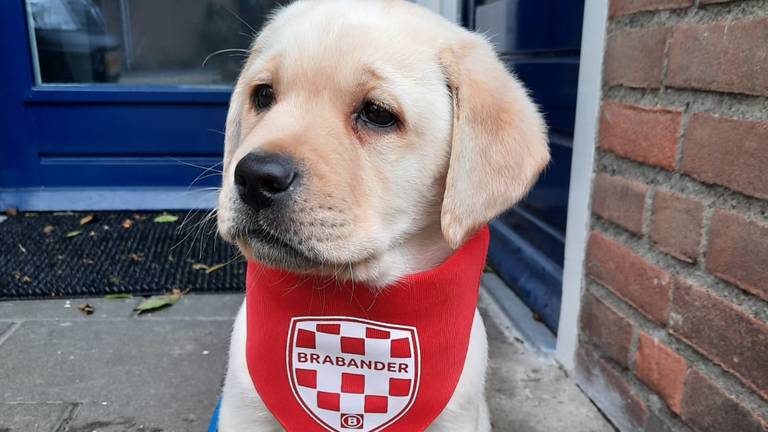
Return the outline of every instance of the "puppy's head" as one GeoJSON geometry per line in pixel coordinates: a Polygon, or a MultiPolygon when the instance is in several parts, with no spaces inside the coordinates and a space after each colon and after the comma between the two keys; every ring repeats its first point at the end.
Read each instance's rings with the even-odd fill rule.
{"type": "Polygon", "coordinates": [[[518,81],[505,70],[487,41],[413,4],[397,0],[314,0],[297,2],[279,11],[259,34],[234,90],[227,121],[223,184],[219,199],[219,230],[224,238],[237,243],[246,255],[270,265],[295,271],[329,273],[370,261],[430,227],[441,227],[444,239],[453,249],[461,245],[474,231],[522,197],[549,159],[544,122],[518,81]]]}

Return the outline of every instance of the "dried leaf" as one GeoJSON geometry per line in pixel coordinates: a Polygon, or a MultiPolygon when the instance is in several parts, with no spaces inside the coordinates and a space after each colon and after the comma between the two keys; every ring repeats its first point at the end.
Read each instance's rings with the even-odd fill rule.
{"type": "Polygon", "coordinates": [[[122,227],[126,230],[130,229],[133,227],[134,223],[134,221],[130,219],[125,219],[121,224],[122,227]]]}
{"type": "Polygon", "coordinates": [[[14,271],[16,272],[13,272],[13,275],[16,279],[18,281],[25,284],[29,284],[33,281],[32,280],[29,276],[25,275],[18,271],[14,271]]]}
{"type": "Polygon", "coordinates": [[[55,229],[56,228],[52,225],[47,225],[43,228],[42,233],[46,236],[50,236],[55,229]]]}
{"type": "Polygon", "coordinates": [[[109,281],[114,285],[119,285],[122,283],[122,279],[118,276],[114,275],[110,277],[109,281]]]}
{"type": "Polygon", "coordinates": [[[193,263],[192,265],[192,269],[195,270],[201,270],[208,274],[216,271],[221,269],[222,268],[226,265],[226,263],[222,263],[210,265],[210,266],[206,264],[200,263],[193,263]]]}
{"type": "Polygon", "coordinates": [[[95,231],[91,230],[89,233],[89,236],[94,237],[97,235],[95,231]]]}
{"type": "Polygon", "coordinates": [[[89,214],[79,220],[81,221],[79,222],[81,226],[84,225],[88,224],[94,221],[96,216],[96,215],[92,213],[93,214],[89,214]]]}
{"type": "Polygon", "coordinates": [[[27,254],[27,251],[25,247],[20,243],[18,243],[18,246],[22,253],[27,254]]]}
{"type": "Polygon", "coordinates": [[[154,224],[155,223],[173,223],[177,221],[178,220],[178,216],[172,215],[165,213],[163,214],[158,216],[153,219],[154,224]]]}
{"type": "Polygon", "coordinates": [[[66,239],[67,238],[72,238],[81,235],[83,231],[81,230],[73,230],[75,231],[70,231],[65,234],[66,239]]]}
{"type": "Polygon", "coordinates": [[[91,304],[86,303],[84,304],[77,305],[77,308],[81,311],[87,315],[90,315],[94,313],[95,309],[91,304]]]}
{"type": "Polygon", "coordinates": [[[29,284],[33,282],[32,281],[31,277],[25,275],[21,278],[21,282],[25,284],[29,284]]]}
{"type": "Polygon", "coordinates": [[[218,264],[217,264],[210,266],[205,270],[206,274],[209,274],[218,270],[226,266],[226,263],[220,263],[218,264]]]}
{"type": "Polygon", "coordinates": [[[131,299],[133,298],[132,294],[126,293],[116,293],[114,294],[109,294],[104,296],[105,301],[106,300],[118,300],[131,299]]]}
{"type": "Polygon", "coordinates": [[[143,221],[147,219],[147,216],[142,215],[135,213],[132,215],[133,219],[134,219],[138,221],[143,221]]]}
{"type": "Polygon", "coordinates": [[[142,253],[131,253],[128,258],[134,262],[139,262],[143,260],[144,256],[144,254],[142,253]]]}
{"type": "Polygon", "coordinates": [[[176,289],[172,294],[153,296],[145,300],[134,309],[139,314],[141,314],[171,306],[178,302],[183,294],[176,289]]]}
{"type": "Polygon", "coordinates": [[[5,210],[5,214],[9,217],[13,217],[18,216],[19,212],[18,213],[18,209],[14,208],[8,208],[5,210]]]}

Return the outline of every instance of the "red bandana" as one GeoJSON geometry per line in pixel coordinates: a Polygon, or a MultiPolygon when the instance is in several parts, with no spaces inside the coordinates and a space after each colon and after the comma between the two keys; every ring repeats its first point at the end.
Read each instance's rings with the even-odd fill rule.
{"type": "Polygon", "coordinates": [[[440,266],[432,270],[406,277],[375,295],[368,287],[327,277],[297,275],[267,267],[252,261],[248,263],[247,284],[247,365],[256,389],[269,410],[288,432],[334,431],[339,432],[364,431],[412,432],[425,430],[443,410],[453,394],[464,365],[489,238],[488,228],[484,227],[440,266]]]}

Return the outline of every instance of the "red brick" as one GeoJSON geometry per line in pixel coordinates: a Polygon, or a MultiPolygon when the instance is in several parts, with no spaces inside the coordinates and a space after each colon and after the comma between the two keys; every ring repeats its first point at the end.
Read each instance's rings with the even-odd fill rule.
{"type": "Polygon", "coordinates": [[[692,285],[684,281],[678,281],[675,289],[670,322],[670,332],[686,342],[698,351],[735,375],[764,398],[768,399],[768,326],[738,309],[734,306],[703,289],[692,285]]]}
{"type": "Polygon", "coordinates": [[[768,227],[748,220],[742,216],[720,210],[716,212],[711,223],[706,265],[708,271],[716,276],[734,284],[746,291],[762,298],[768,301],[768,227]]]}
{"type": "Polygon", "coordinates": [[[637,394],[629,382],[628,377],[612,364],[595,353],[589,346],[583,344],[578,347],[576,358],[576,378],[578,383],[590,397],[613,422],[621,430],[642,430],[645,424],[649,414],[646,404],[637,394]]]}
{"type": "Polygon", "coordinates": [[[705,182],[723,185],[748,195],[764,199],[768,198],[768,177],[765,173],[768,162],[768,121],[752,121],[724,118],[697,112],[690,120],[687,128],[682,166],[682,172],[705,182]]]}
{"type": "Polygon", "coordinates": [[[600,148],[641,163],[657,166],[672,171],[675,166],[676,150],[680,132],[681,112],[672,110],[657,108],[649,108],[606,101],[603,105],[600,124],[599,143],[600,148]]]}
{"type": "Polygon", "coordinates": [[[695,262],[698,255],[703,219],[704,206],[700,201],[659,190],[655,195],[653,204],[652,217],[651,240],[659,249],[681,260],[691,263],[695,262]]]}
{"type": "Polygon", "coordinates": [[[704,25],[680,25],[675,30],[670,43],[667,84],[673,87],[690,88],[768,96],[768,28],[768,17],[759,19],[730,22],[721,22],[704,25]]]}
{"type": "Polygon", "coordinates": [[[768,424],[755,413],[729,395],[721,388],[717,386],[714,382],[697,370],[691,370],[686,387],[682,410],[682,419],[700,432],[724,432],[728,431],[739,432],[768,432],[768,424]]]}
{"type": "Polygon", "coordinates": [[[638,235],[642,235],[643,217],[648,187],[641,183],[620,177],[616,177],[601,173],[596,176],[593,197],[592,209],[594,213],[638,235]]]}
{"type": "Polygon", "coordinates": [[[687,362],[678,354],[670,348],[647,334],[641,332],[638,347],[635,372],[639,379],[658,394],[662,396],[671,410],[679,415],[682,401],[685,377],[688,369],[687,362]]]}
{"type": "Polygon", "coordinates": [[[693,0],[611,0],[610,5],[610,16],[612,17],[632,14],[637,12],[646,11],[687,8],[693,5],[693,0]]]}
{"type": "Polygon", "coordinates": [[[624,367],[628,367],[629,352],[633,333],[633,326],[631,322],[600,300],[588,293],[584,298],[584,302],[582,307],[581,326],[585,334],[589,337],[590,341],[600,348],[606,355],[624,367]]]}
{"type": "Polygon", "coordinates": [[[599,233],[593,232],[590,237],[587,253],[586,268],[587,275],[604,286],[629,303],[650,319],[662,325],[666,325],[670,301],[670,296],[673,283],[672,278],[669,273],[649,263],[619,243],[606,237],[599,233]]]}
{"type": "Polygon", "coordinates": [[[654,28],[650,29],[630,30],[616,32],[608,36],[605,55],[604,76],[605,85],[610,86],[621,85],[630,87],[651,88],[657,88],[661,86],[663,72],[664,54],[665,48],[670,32],[670,28],[654,28]]]}

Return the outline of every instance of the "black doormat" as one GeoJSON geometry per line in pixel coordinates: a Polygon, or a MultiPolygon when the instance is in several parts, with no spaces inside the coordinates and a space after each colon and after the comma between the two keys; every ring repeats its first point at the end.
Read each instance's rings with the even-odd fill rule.
{"type": "Polygon", "coordinates": [[[114,293],[127,293],[142,295],[170,292],[174,289],[197,292],[243,291],[245,276],[245,262],[235,247],[223,242],[216,233],[215,218],[205,219],[206,211],[187,213],[23,213],[11,216],[0,224],[0,299],[17,298],[44,298],[68,296],[98,296],[114,293]]]}

